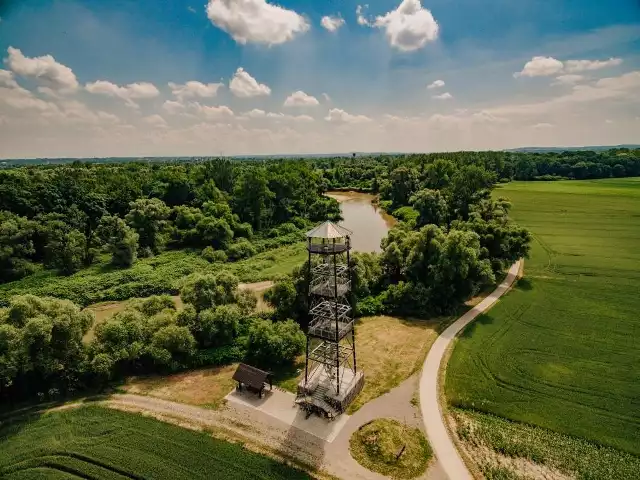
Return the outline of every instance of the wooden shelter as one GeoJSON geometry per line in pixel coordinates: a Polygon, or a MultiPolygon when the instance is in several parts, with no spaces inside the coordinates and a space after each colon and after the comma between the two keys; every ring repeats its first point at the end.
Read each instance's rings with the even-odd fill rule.
{"type": "Polygon", "coordinates": [[[238,382],[237,389],[240,390],[244,387],[258,394],[261,399],[265,388],[268,384],[270,390],[272,390],[272,375],[271,373],[243,363],[240,363],[232,378],[238,382]]]}

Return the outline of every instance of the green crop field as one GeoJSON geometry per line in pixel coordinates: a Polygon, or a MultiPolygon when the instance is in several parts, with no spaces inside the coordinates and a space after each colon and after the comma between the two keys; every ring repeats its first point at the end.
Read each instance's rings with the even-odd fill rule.
{"type": "Polygon", "coordinates": [[[215,439],[204,433],[195,432],[138,415],[95,407],[85,407],[49,413],[25,423],[10,424],[0,427],[0,478],[13,480],[46,478],[51,479],[93,478],[108,479],[140,479],[144,478],[165,479],[299,479],[310,478],[307,474],[261,455],[250,452],[237,445],[215,439]]]}
{"type": "Polygon", "coordinates": [[[535,238],[530,259],[525,262],[525,278],[487,314],[466,329],[456,345],[447,369],[446,394],[452,404],[498,415],[617,448],[636,455],[640,454],[640,178],[561,182],[514,182],[497,189],[496,195],[509,197],[513,204],[512,214],[516,221],[530,229],[535,238]]]}

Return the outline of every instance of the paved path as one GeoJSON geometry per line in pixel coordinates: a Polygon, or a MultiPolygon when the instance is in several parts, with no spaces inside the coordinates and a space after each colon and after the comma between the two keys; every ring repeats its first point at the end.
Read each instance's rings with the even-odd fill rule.
{"type": "Polygon", "coordinates": [[[438,376],[441,363],[449,345],[459,332],[479,315],[491,307],[512,285],[517,277],[522,260],[518,260],[509,270],[507,277],[490,295],[447,328],[436,340],[430,350],[424,364],[420,381],[419,389],[421,410],[428,439],[442,469],[451,480],[471,480],[472,477],[457,451],[453,441],[449,436],[442,413],[439,401],[438,382],[438,376]]]}

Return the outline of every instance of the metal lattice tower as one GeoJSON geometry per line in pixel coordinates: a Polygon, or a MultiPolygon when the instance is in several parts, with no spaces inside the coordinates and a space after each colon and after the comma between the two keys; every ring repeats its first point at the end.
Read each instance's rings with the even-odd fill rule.
{"type": "Polygon", "coordinates": [[[309,384],[311,377],[319,375],[319,369],[324,369],[324,376],[330,380],[327,394],[340,397],[345,395],[357,372],[354,323],[350,301],[351,290],[350,245],[350,231],[331,222],[327,221],[307,233],[309,260],[309,320],[307,333],[305,375],[304,384],[306,388],[309,384]]]}

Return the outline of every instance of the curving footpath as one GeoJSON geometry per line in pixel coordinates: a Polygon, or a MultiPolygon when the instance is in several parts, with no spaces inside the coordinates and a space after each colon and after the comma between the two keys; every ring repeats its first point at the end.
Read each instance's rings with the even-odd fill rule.
{"type": "Polygon", "coordinates": [[[516,279],[523,260],[519,260],[511,266],[505,279],[491,294],[448,327],[436,340],[430,350],[423,366],[419,389],[421,411],[428,439],[438,460],[447,476],[452,480],[472,480],[472,476],[465,465],[448,433],[439,400],[438,385],[439,372],[443,357],[452,341],[461,330],[478,316],[487,310],[506,292],[510,289],[516,279]]]}

